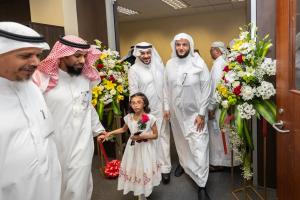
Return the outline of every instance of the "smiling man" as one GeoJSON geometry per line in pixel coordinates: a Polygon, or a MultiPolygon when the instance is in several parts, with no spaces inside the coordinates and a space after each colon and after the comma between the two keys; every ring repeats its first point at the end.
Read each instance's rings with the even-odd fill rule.
{"type": "Polygon", "coordinates": [[[99,76],[96,70],[92,66],[95,61],[100,55],[100,51],[92,47],[79,37],[70,35],[61,38],[57,41],[49,55],[46,59],[41,62],[33,77],[34,81],[40,88],[44,92],[44,96],[48,106],[55,119],[55,141],[58,149],[60,162],[62,169],[62,193],[61,200],[87,200],[91,199],[92,190],[93,182],[92,184],[91,166],[94,149],[93,136],[97,136],[105,130],[100,122],[97,114],[94,108],[91,104],[91,88],[100,81],[99,76]]]}
{"type": "Polygon", "coordinates": [[[166,64],[164,91],[165,95],[165,114],[167,118],[170,118],[173,136],[180,163],[175,171],[175,176],[179,176],[185,171],[195,182],[199,186],[198,195],[199,200],[209,199],[205,189],[209,171],[209,151],[208,147],[209,137],[207,127],[207,109],[210,92],[210,77],[208,69],[202,58],[196,53],[194,53],[194,43],[192,38],[189,34],[181,33],[176,35],[171,43],[172,51],[172,57],[166,64]]]}
{"type": "Polygon", "coordinates": [[[163,117],[164,113],[163,104],[164,101],[163,96],[163,86],[164,70],[164,66],[160,57],[158,53],[154,47],[150,43],[142,42],[135,45],[134,49],[133,54],[136,58],[135,63],[129,70],[128,81],[129,79],[129,86],[130,96],[138,92],[141,92],[145,94],[149,100],[149,105],[152,113],[157,119],[158,134],[158,138],[156,142],[157,146],[157,152],[159,163],[160,161],[162,176],[162,182],[167,185],[170,181],[171,162],[170,159],[170,133],[169,122],[163,117]]]}
{"type": "Polygon", "coordinates": [[[40,61],[39,54],[45,49],[50,49],[43,37],[33,30],[23,25],[12,22],[0,22],[0,126],[0,200],[60,200],[61,178],[61,172],[56,148],[54,143],[53,136],[54,128],[51,117],[43,97],[39,90],[30,80],[32,75],[40,61]]]}

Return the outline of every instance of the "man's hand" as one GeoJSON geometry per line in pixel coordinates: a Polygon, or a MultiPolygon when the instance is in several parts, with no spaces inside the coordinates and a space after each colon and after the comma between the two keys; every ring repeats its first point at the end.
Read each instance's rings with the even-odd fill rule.
{"type": "Polygon", "coordinates": [[[209,110],[208,113],[208,119],[211,120],[215,119],[215,111],[213,110],[209,110]]]}
{"type": "Polygon", "coordinates": [[[197,127],[196,131],[197,130],[199,132],[201,132],[203,130],[205,123],[205,117],[203,116],[199,116],[199,114],[196,118],[194,123],[197,127]]]}
{"type": "Polygon", "coordinates": [[[97,136],[97,142],[103,142],[108,136],[109,138],[109,133],[105,131],[101,133],[99,133],[101,134],[97,136]]]}
{"type": "Polygon", "coordinates": [[[165,111],[164,114],[164,119],[168,121],[170,120],[170,112],[169,111],[165,111]]]}

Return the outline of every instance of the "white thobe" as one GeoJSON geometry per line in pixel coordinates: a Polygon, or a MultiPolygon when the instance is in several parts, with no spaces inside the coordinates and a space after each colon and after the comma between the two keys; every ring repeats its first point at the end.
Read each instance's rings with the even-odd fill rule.
{"type": "Polygon", "coordinates": [[[130,67],[128,76],[130,96],[138,92],[144,93],[147,97],[149,101],[149,106],[151,110],[151,114],[155,116],[157,120],[156,123],[158,130],[158,139],[156,140],[157,150],[158,159],[161,165],[161,173],[170,173],[171,169],[170,148],[170,127],[169,122],[164,119],[163,114],[164,116],[163,101],[164,103],[163,94],[163,70],[161,74],[157,71],[153,70],[151,65],[146,65],[140,62],[136,62],[132,67],[130,67]]]}
{"type": "MultiPolygon", "coordinates": [[[[104,129],[100,122],[97,114],[94,108],[91,104],[91,89],[92,85],[90,81],[83,76],[72,76],[61,70],[59,70],[59,77],[58,84],[52,89],[44,93],[45,100],[53,116],[56,127],[55,130],[55,141],[58,149],[60,162],[61,162],[63,179],[62,180],[62,200],[89,200],[91,197],[93,187],[91,171],[91,167],[94,150],[93,136],[97,136],[100,132],[104,131],[104,129]]],[[[42,77],[39,78],[42,80],[40,87],[44,91],[49,81],[49,77],[41,73],[42,77]]]]}
{"type": "MultiPolygon", "coordinates": [[[[208,110],[215,111],[215,118],[208,121],[208,128],[210,136],[209,149],[210,155],[209,159],[211,165],[216,166],[227,166],[227,167],[231,166],[231,153],[229,136],[227,132],[224,132],[225,139],[223,143],[223,141],[221,132],[219,128],[220,109],[218,109],[218,104],[216,100],[216,89],[218,82],[222,79],[223,70],[227,63],[223,57],[224,56],[219,56],[213,63],[211,70],[211,94],[210,96],[208,110]],[[227,152],[225,151],[224,146],[226,146],[227,152]]],[[[234,161],[233,166],[237,165],[239,163],[236,161],[234,161]]]]}
{"type": "Polygon", "coordinates": [[[207,181],[209,170],[209,147],[208,149],[209,137],[207,127],[207,113],[206,113],[210,91],[210,79],[208,70],[205,63],[203,63],[201,68],[192,64],[192,57],[189,55],[188,57],[181,59],[175,57],[169,60],[166,66],[165,77],[165,109],[170,111],[170,117],[172,130],[176,148],[179,158],[179,162],[189,176],[196,182],[199,187],[204,187],[207,181]],[[205,116],[205,125],[202,131],[198,132],[194,123],[197,115],[201,115],[205,116]]]}
{"type": "Polygon", "coordinates": [[[53,133],[54,129],[51,114],[49,114],[48,109],[41,93],[37,87],[30,81],[18,82],[13,82],[0,77],[0,156],[0,200],[60,200],[61,178],[61,171],[56,148],[53,138],[53,133]]]}

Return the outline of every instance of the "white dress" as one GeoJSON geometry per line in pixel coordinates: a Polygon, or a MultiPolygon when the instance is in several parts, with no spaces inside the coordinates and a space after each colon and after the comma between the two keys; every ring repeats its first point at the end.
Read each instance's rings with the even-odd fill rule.
{"type": "MultiPolygon", "coordinates": [[[[123,193],[126,194],[131,191],[133,191],[135,196],[141,195],[143,194],[147,197],[152,193],[153,187],[160,184],[161,178],[160,166],[158,163],[155,146],[154,140],[149,140],[146,142],[137,143],[136,141],[134,145],[131,145],[132,140],[130,138],[127,143],[126,147],[121,164],[120,170],[120,174],[118,180],[118,190],[124,190],[123,193]]],[[[126,123],[132,135],[138,131],[138,126],[137,122],[133,118],[133,114],[129,114],[124,117],[125,124],[126,123]]],[[[148,113],[149,118],[145,130],[142,134],[151,134],[151,128],[156,120],[154,116],[148,113]]]]}
{"type": "Polygon", "coordinates": [[[138,92],[144,93],[147,97],[149,101],[149,106],[151,110],[151,114],[155,116],[157,120],[156,122],[158,133],[158,137],[155,141],[157,144],[157,155],[160,163],[162,164],[161,169],[161,173],[170,173],[171,169],[170,148],[170,126],[168,121],[163,118],[164,111],[163,106],[163,78],[164,72],[162,71],[152,69],[155,68],[154,64],[148,65],[144,64],[138,59],[134,65],[130,67],[128,76],[130,96],[138,92]]]}

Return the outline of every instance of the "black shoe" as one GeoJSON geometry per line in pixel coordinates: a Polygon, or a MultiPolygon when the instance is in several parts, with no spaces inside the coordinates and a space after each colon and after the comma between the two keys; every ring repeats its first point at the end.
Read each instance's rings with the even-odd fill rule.
{"type": "Polygon", "coordinates": [[[177,177],[180,177],[184,172],[184,170],[180,164],[179,163],[177,167],[176,167],[174,175],[177,177]]]}
{"type": "Polygon", "coordinates": [[[198,200],[210,200],[210,198],[206,190],[207,189],[203,187],[199,187],[198,190],[198,200]]]}
{"type": "Polygon", "coordinates": [[[168,184],[170,181],[170,173],[163,173],[161,174],[162,176],[162,183],[164,184],[168,184]]]}

